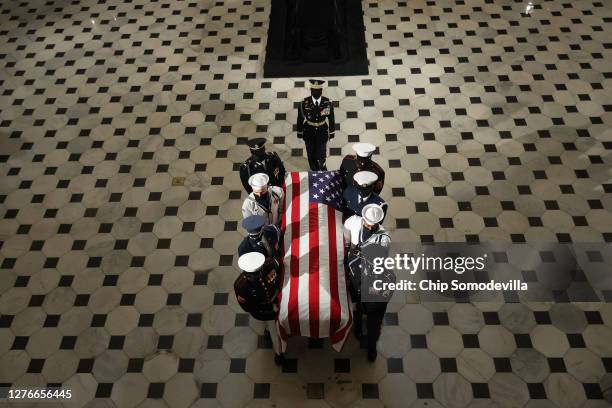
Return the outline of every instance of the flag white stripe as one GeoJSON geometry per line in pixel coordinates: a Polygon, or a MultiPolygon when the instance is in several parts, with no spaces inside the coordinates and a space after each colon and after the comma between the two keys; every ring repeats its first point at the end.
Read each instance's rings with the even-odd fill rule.
{"type": "Polygon", "coordinates": [[[328,206],[318,205],[318,212],[319,244],[319,263],[320,267],[319,274],[319,337],[329,337],[329,324],[331,316],[330,303],[330,271],[329,246],[328,244],[329,236],[327,210],[328,206]]]}
{"type": "Polygon", "coordinates": [[[308,172],[300,172],[300,181],[299,185],[300,191],[299,235],[299,252],[300,256],[299,261],[299,268],[298,305],[300,332],[302,336],[309,336],[310,332],[309,323],[310,319],[309,296],[309,274],[310,266],[308,253],[310,249],[309,232],[309,197],[308,172]]]}

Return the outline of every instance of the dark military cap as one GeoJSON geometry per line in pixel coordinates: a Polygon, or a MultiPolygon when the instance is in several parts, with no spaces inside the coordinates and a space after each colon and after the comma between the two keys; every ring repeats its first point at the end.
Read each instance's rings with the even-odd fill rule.
{"type": "Polygon", "coordinates": [[[310,88],[313,89],[321,89],[325,83],[327,81],[321,80],[311,79],[309,80],[310,84],[310,88]]]}
{"type": "Polygon", "coordinates": [[[266,220],[264,216],[260,215],[251,215],[244,219],[242,223],[242,227],[250,234],[257,234],[261,229],[264,225],[266,220]]]}
{"type": "Polygon", "coordinates": [[[256,150],[263,148],[266,142],[266,139],[262,137],[258,137],[260,138],[254,138],[249,140],[247,143],[251,151],[256,150]]]}

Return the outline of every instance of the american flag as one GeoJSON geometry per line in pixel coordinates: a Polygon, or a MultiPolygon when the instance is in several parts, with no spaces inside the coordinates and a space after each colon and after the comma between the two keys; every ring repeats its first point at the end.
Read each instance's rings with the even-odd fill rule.
{"type": "Polygon", "coordinates": [[[342,195],[342,180],[340,174],[334,171],[323,171],[319,172],[310,172],[308,178],[308,183],[309,187],[308,191],[310,196],[310,203],[316,203],[329,206],[337,210],[340,210],[342,195]]]}
{"type": "Polygon", "coordinates": [[[279,304],[278,326],[282,349],[285,350],[288,336],[293,335],[315,338],[330,337],[333,347],[341,350],[352,322],[351,305],[343,263],[344,247],[340,207],[342,194],[341,176],[337,172],[328,171],[324,172],[293,172],[288,174],[285,181],[285,209],[282,221],[282,228],[284,235],[284,272],[279,304]]]}

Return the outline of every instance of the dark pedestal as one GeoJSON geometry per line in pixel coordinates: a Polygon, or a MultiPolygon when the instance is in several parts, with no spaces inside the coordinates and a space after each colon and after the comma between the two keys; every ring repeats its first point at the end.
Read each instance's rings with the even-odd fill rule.
{"type": "Polygon", "coordinates": [[[272,0],[265,61],[264,66],[264,78],[278,77],[339,76],[368,74],[368,65],[361,0],[272,0]]]}

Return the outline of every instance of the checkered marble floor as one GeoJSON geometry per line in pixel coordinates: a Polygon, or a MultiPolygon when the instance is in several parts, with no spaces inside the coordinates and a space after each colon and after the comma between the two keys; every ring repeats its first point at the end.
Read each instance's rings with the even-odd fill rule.
{"type": "MultiPolygon", "coordinates": [[[[276,368],[261,325],[242,312],[234,298],[231,284],[237,275],[235,249],[244,232],[239,225],[243,193],[236,168],[248,155],[246,139],[265,135],[291,171],[308,167],[302,146],[293,129],[297,102],[307,94],[303,78],[267,80],[261,77],[270,3],[263,0],[127,0],[43,1],[2,1],[0,16],[0,383],[26,386],[63,385],[75,395],[66,407],[341,407],[484,407],[605,407],[604,392],[612,383],[612,308],[609,303],[506,304],[392,303],[388,309],[377,361],[371,365],[353,337],[338,354],[326,342],[291,339],[285,365],[276,368]]],[[[388,172],[383,196],[391,205],[385,224],[395,242],[612,242],[610,150],[612,146],[612,5],[607,1],[536,1],[531,15],[523,13],[527,4],[506,0],[364,1],[370,76],[330,78],[325,94],[336,101],[337,136],[330,146],[329,168],[336,168],[352,142],[367,141],[380,147],[376,159],[388,172]]]]}

